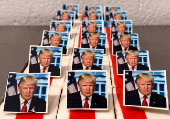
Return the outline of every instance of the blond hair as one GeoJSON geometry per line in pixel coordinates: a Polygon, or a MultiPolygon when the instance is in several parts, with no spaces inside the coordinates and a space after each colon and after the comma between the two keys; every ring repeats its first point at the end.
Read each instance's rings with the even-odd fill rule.
{"type": "Polygon", "coordinates": [[[57,28],[59,26],[64,26],[66,29],[66,24],[62,22],[61,22],[57,24],[57,28]]]}
{"type": "Polygon", "coordinates": [[[88,56],[93,57],[93,61],[95,58],[95,53],[94,52],[90,50],[87,50],[83,52],[81,56],[81,58],[84,56],[88,56]]]}
{"type": "Polygon", "coordinates": [[[41,51],[40,49],[39,58],[42,54],[49,55],[52,57],[53,57],[53,51],[49,49],[42,49],[41,51]]]}
{"type": "Polygon", "coordinates": [[[100,35],[96,32],[92,33],[90,33],[88,38],[93,37],[97,37],[99,41],[100,39],[100,35]]]}
{"type": "Polygon", "coordinates": [[[88,26],[92,25],[96,27],[97,27],[97,24],[94,22],[90,22],[89,21],[88,26]]]}
{"type": "Polygon", "coordinates": [[[130,41],[131,43],[131,35],[128,33],[122,33],[120,36],[120,40],[123,38],[128,38],[130,41]]]}
{"type": "Polygon", "coordinates": [[[112,7],[111,6],[110,11],[115,10],[113,11],[117,11],[118,10],[114,7],[112,7]]]}
{"type": "Polygon", "coordinates": [[[67,10],[70,9],[72,9],[74,12],[74,7],[73,6],[69,6],[68,5],[67,10]]]}
{"type": "Polygon", "coordinates": [[[126,24],[124,22],[121,22],[117,23],[117,26],[121,25],[122,26],[126,27],[126,24]]]}
{"type": "Polygon", "coordinates": [[[89,7],[89,11],[95,11],[97,9],[95,7],[91,7],[90,9],[89,7]]]}
{"type": "Polygon", "coordinates": [[[130,50],[126,52],[125,57],[126,59],[127,57],[128,56],[134,56],[138,58],[139,60],[139,53],[138,52],[133,50],[130,50]]]}
{"type": "Polygon", "coordinates": [[[96,80],[95,76],[94,76],[91,74],[86,73],[84,74],[83,74],[79,76],[78,85],[83,81],[88,82],[93,82],[94,86],[96,86],[96,80]]]}
{"type": "Polygon", "coordinates": [[[154,85],[154,78],[151,74],[147,73],[140,73],[142,74],[138,74],[136,78],[135,83],[138,83],[140,79],[141,80],[151,82],[152,82],[152,85],[154,85]]]}
{"type": "Polygon", "coordinates": [[[62,13],[62,15],[66,15],[70,16],[70,13],[66,11],[62,13]]]}
{"type": "Polygon", "coordinates": [[[122,19],[122,14],[121,13],[117,13],[113,15],[115,16],[113,17],[117,16],[121,16],[122,19]]]}
{"type": "Polygon", "coordinates": [[[33,76],[25,76],[21,78],[18,84],[18,87],[22,85],[24,83],[31,84],[35,85],[35,90],[37,86],[37,79],[33,76]]]}
{"type": "Polygon", "coordinates": [[[55,33],[51,35],[50,38],[50,39],[54,37],[60,39],[60,41],[62,37],[61,34],[57,33],[55,33]]]}
{"type": "Polygon", "coordinates": [[[97,13],[96,12],[92,12],[89,14],[89,18],[91,15],[95,15],[97,18],[97,13]]]}

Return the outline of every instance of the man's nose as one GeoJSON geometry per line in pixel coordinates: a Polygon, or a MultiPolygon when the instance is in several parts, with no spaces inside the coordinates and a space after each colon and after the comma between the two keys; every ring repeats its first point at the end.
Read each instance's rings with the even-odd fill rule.
{"type": "Polygon", "coordinates": [[[30,91],[29,87],[26,91],[28,94],[30,91]]]}

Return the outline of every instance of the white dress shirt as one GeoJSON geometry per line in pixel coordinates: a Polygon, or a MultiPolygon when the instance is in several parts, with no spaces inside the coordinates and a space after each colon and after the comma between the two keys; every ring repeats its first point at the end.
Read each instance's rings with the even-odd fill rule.
{"type": "MultiPolygon", "coordinates": [[[[138,89],[139,98],[140,96],[141,106],[142,104],[144,99],[143,96],[144,96],[138,89]]],[[[148,97],[146,99],[148,106],[149,106],[151,94],[145,97],[148,97]]]]}
{"type": "MultiPolygon", "coordinates": [[[[20,111],[21,111],[24,105],[25,100],[20,96],[22,95],[19,95],[20,101],[20,111]]],[[[31,99],[27,101],[29,103],[26,104],[27,108],[27,112],[28,112],[31,102],[32,99],[31,99]]]]}
{"type": "MultiPolygon", "coordinates": [[[[86,70],[86,66],[82,63],[83,69],[84,70],[86,70]]],[[[91,70],[91,67],[88,67],[88,70],[91,70]]]]}
{"type": "MultiPolygon", "coordinates": [[[[43,73],[43,68],[44,68],[40,63],[40,73],[43,73]]],[[[48,69],[49,67],[50,66],[46,67],[45,72],[46,73],[48,73],[48,69]]]]}
{"type": "MultiPolygon", "coordinates": [[[[125,49],[121,44],[122,50],[122,52],[126,52],[123,50],[125,49]]],[[[126,47],[126,51],[127,51],[129,50],[129,46],[127,49],[126,47]]]]}
{"type": "MultiPolygon", "coordinates": [[[[132,66],[127,63],[129,70],[131,70],[132,72],[132,66]]],[[[137,70],[137,65],[135,66],[133,71],[138,71],[137,70]]]]}
{"type": "MultiPolygon", "coordinates": [[[[86,98],[81,92],[80,90],[80,94],[82,102],[82,107],[84,107],[85,99],[86,98]]],[[[89,96],[91,97],[87,97],[89,98],[88,102],[89,106],[90,109],[91,105],[92,96],[89,96]]]]}
{"type": "Polygon", "coordinates": [[[91,47],[94,47],[89,44],[90,45],[90,49],[95,49],[98,47],[96,46],[93,48],[91,47]]]}

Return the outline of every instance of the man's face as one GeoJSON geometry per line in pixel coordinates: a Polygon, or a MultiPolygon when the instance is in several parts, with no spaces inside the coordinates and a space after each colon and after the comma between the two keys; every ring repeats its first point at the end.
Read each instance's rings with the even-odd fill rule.
{"type": "Polygon", "coordinates": [[[96,26],[94,25],[89,25],[88,28],[90,33],[92,33],[96,32],[96,26]]]}
{"type": "Polygon", "coordinates": [[[151,94],[153,87],[152,82],[150,81],[145,81],[141,79],[139,80],[138,81],[136,84],[139,90],[142,94],[146,96],[150,94],[151,94]]]}
{"type": "Polygon", "coordinates": [[[110,12],[116,12],[118,10],[114,9],[111,9],[110,12]]]}
{"type": "Polygon", "coordinates": [[[52,45],[53,46],[57,46],[58,47],[60,43],[61,39],[60,38],[52,37],[50,40],[50,41],[52,45]]]}
{"type": "Polygon", "coordinates": [[[85,55],[81,58],[83,63],[86,67],[91,67],[93,64],[94,60],[92,56],[89,56],[85,55]]]}
{"type": "Polygon", "coordinates": [[[74,9],[70,7],[68,8],[67,9],[67,10],[72,11],[74,11],[74,9]]]}
{"type": "Polygon", "coordinates": [[[36,89],[34,84],[32,84],[22,83],[18,88],[22,98],[25,100],[27,100],[27,101],[32,98],[34,94],[36,89]]]}
{"type": "Polygon", "coordinates": [[[91,46],[97,46],[99,41],[99,38],[97,37],[91,37],[93,36],[89,37],[89,42],[91,46]]]}
{"type": "Polygon", "coordinates": [[[89,82],[81,81],[79,85],[78,85],[81,92],[85,97],[89,97],[92,96],[94,91],[95,87],[93,83],[94,82],[89,82]]]}
{"type": "Polygon", "coordinates": [[[65,14],[62,15],[62,20],[67,21],[69,20],[69,15],[65,14]]]}
{"type": "Polygon", "coordinates": [[[129,38],[122,37],[120,40],[121,44],[124,48],[128,48],[129,47],[131,42],[129,38]]]}
{"type": "Polygon", "coordinates": [[[125,26],[123,25],[119,25],[118,24],[117,29],[119,33],[124,33],[125,31],[125,26]]]}
{"type": "Polygon", "coordinates": [[[89,16],[90,20],[96,20],[97,19],[96,15],[91,15],[89,16]]]}
{"type": "Polygon", "coordinates": [[[44,67],[48,67],[50,64],[52,60],[52,57],[49,55],[41,54],[39,57],[40,64],[44,67]]]}
{"type": "Polygon", "coordinates": [[[114,20],[122,20],[122,17],[120,15],[116,15],[114,18],[114,20]]]}
{"type": "Polygon", "coordinates": [[[127,60],[128,64],[134,67],[138,64],[138,60],[139,60],[137,56],[133,56],[127,55],[126,58],[126,62],[127,60]]]}
{"type": "Polygon", "coordinates": [[[59,25],[58,27],[57,25],[57,31],[60,32],[64,32],[65,30],[65,26],[63,26],[59,25]]]}

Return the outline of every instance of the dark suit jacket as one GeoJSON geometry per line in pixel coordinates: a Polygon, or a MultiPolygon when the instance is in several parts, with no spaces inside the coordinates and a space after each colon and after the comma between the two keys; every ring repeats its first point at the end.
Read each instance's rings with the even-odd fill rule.
{"type": "MultiPolygon", "coordinates": [[[[104,49],[104,55],[106,53],[106,49],[102,46],[101,45],[97,45],[96,49],[104,49]]],[[[85,44],[83,44],[82,43],[81,48],[90,48],[90,47],[89,43],[85,44]]]]}
{"type": "MultiPolygon", "coordinates": [[[[138,90],[134,90],[132,91],[127,91],[125,94],[125,105],[134,105],[141,106],[140,98],[139,97],[138,90]]],[[[160,95],[153,92],[152,91],[150,99],[150,103],[149,106],[156,107],[166,108],[166,98],[160,95]]]]}
{"type": "MultiPolygon", "coordinates": [[[[82,63],[78,63],[80,64],[73,64],[72,66],[72,70],[83,70],[83,68],[82,63]]],[[[91,70],[103,70],[101,68],[95,65],[92,65],[91,70]]]]}
{"type": "MultiPolygon", "coordinates": [[[[123,71],[126,70],[130,70],[127,63],[123,63],[125,64],[119,64],[118,67],[118,74],[123,74],[123,71]]],[[[149,70],[149,67],[145,66],[146,65],[137,64],[137,70],[149,70]]]]}
{"type": "MultiPolygon", "coordinates": [[[[82,106],[81,95],[80,97],[80,92],[75,92],[77,93],[68,94],[67,97],[67,108],[84,108],[82,106]]],[[[107,108],[107,99],[104,97],[97,94],[94,94],[93,92],[91,103],[91,107],[89,108],[107,108]]]]}
{"type": "MultiPolygon", "coordinates": [[[[67,49],[66,48],[61,46],[60,44],[58,47],[62,47],[63,48],[62,53],[62,54],[66,54],[67,53],[67,49]]],[[[46,46],[51,46],[51,42],[50,44],[43,45],[46,46]]]]}
{"type": "MultiPolygon", "coordinates": [[[[5,100],[4,111],[18,112],[22,111],[20,109],[20,101],[19,94],[12,96],[5,97],[7,98],[5,100]]],[[[34,109],[36,113],[37,112],[46,112],[46,101],[44,101],[44,100],[37,97],[33,96],[31,102],[30,107],[28,111],[29,112],[34,109]]]]}
{"type": "MultiPolygon", "coordinates": [[[[48,72],[51,72],[51,76],[60,76],[60,68],[59,68],[56,66],[50,64],[48,70],[48,72]]],[[[36,64],[30,65],[29,69],[29,73],[40,73],[40,64],[38,63],[36,64]]]]}
{"type": "MultiPolygon", "coordinates": [[[[118,46],[113,46],[113,53],[116,54],[116,51],[122,51],[122,49],[121,45],[116,45],[118,46]]],[[[138,51],[138,49],[132,46],[129,46],[129,50],[133,50],[138,51]]]]}

